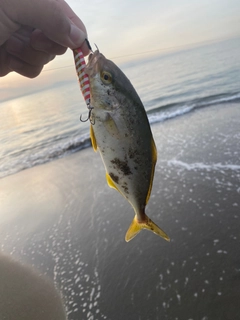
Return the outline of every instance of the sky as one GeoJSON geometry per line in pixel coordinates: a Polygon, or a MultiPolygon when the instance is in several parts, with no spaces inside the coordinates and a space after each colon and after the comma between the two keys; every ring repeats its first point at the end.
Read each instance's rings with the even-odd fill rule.
{"type": "MultiPolygon", "coordinates": [[[[186,47],[212,41],[240,36],[240,0],[234,0],[144,0],[84,0],[66,0],[71,7],[82,20],[87,28],[89,40],[93,48],[95,42],[102,53],[117,64],[127,60],[136,59],[149,55],[165,53],[169,50],[180,50],[186,47]]],[[[73,61],[72,53],[69,49],[66,54],[57,58],[45,66],[40,76],[35,79],[28,79],[12,73],[5,77],[0,79],[0,102],[9,99],[35,91],[43,90],[60,82],[74,81],[76,76],[73,61]]]]}

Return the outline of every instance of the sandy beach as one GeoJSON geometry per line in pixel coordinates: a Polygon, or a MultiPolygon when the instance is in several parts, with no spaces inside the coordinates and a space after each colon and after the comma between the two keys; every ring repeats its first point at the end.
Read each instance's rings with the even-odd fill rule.
{"type": "Polygon", "coordinates": [[[88,319],[131,320],[231,320],[240,319],[239,295],[240,289],[240,148],[240,103],[204,108],[174,119],[153,125],[152,129],[158,151],[158,159],[151,197],[146,212],[171,238],[170,243],[147,231],[143,231],[128,244],[123,238],[134,215],[132,208],[117,192],[107,186],[104,169],[99,155],[89,148],[64,158],[14,174],[0,180],[0,238],[2,251],[20,261],[29,264],[52,279],[64,298],[68,318],[72,320],[88,319]]]}

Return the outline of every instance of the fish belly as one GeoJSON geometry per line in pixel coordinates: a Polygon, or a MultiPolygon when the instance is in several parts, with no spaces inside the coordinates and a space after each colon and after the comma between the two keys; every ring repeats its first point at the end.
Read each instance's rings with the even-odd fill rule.
{"type": "Polygon", "coordinates": [[[152,153],[152,135],[148,133],[148,142],[146,138],[147,134],[139,128],[132,131],[132,132],[128,130],[127,126],[121,126],[121,130],[117,130],[111,122],[111,125],[101,122],[97,122],[92,126],[97,146],[102,158],[107,174],[108,185],[111,178],[112,182],[112,187],[115,187],[132,205],[136,213],[140,214],[145,207],[150,186],[153,178],[152,173],[152,169],[155,165],[152,153]]]}

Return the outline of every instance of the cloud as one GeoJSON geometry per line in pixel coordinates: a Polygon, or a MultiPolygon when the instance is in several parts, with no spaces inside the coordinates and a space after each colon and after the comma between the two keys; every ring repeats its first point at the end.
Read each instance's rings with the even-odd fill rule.
{"type": "MultiPolygon", "coordinates": [[[[115,56],[137,53],[141,51],[160,49],[170,46],[172,47],[207,40],[214,37],[219,38],[227,35],[236,34],[238,26],[237,24],[225,26],[226,17],[232,20],[238,11],[238,17],[240,13],[240,3],[236,0],[214,0],[210,1],[186,0],[180,1],[174,0],[164,1],[150,0],[146,1],[132,0],[131,2],[126,0],[119,1],[115,0],[103,0],[101,1],[81,2],[76,8],[78,14],[83,17],[84,22],[89,32],[89,37],[90,41],[97,42],[98,46],[103,49],[105,54],[109,56],[115,56]],[[78,11],[81,6],[84,10],[78,11]]],[[[75,5],[77,1],[73,0],[69,2],[75,5]]]]}
{"type": "MultiPolygon", "coordinates": [[[[152,0],[121,0],[95,0],[91,1],[75,0],[66,0],[83,21],[87,28],[91,44],[94,49],[94,42],[108,59],[122,56],[122,60],[117,58],[117,64],[128,59],[138,58],[138,54],[146,52],[160,52],[166,49],[175,47],[176,50],[189,44],[206,41],[213,39],[240,35],[240,0],[201,0],[170,0],[166,1],[152,0]]],[[[68,52],[62,56],[58,57],[45,67],[43,72],[38,78],[31,80],[12,74],[0,79],[0,101],[38,90],[43,90],[53,85],[59,81],[75,81],[76,79],[72,54],[69,49],[68,52]]]]}

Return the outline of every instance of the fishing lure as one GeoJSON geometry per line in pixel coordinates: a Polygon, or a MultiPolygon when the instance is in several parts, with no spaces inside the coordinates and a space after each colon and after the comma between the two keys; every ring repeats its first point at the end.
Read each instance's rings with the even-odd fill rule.
{"type": "MultiPolygon", "coordinates": [[[[78,77],[81,91],[88,108],[89,112],[87,119],[85,120],[82,119],[82,114],[80,117],[80,121],[85,122],[89,120],[93,124],[95,123],[94,122],[91,118],[91,113],[93,108],[90,103],[90,84],[88,75],[84,72],[86,65],[85,61],[84,56],[80,48],[78,48],[73,50],[74,57],[76,70],[78,77]]],[[[91,47],[87,39],[86,38],[86,41],[88,45],[91,51],[91,47]]]]}

